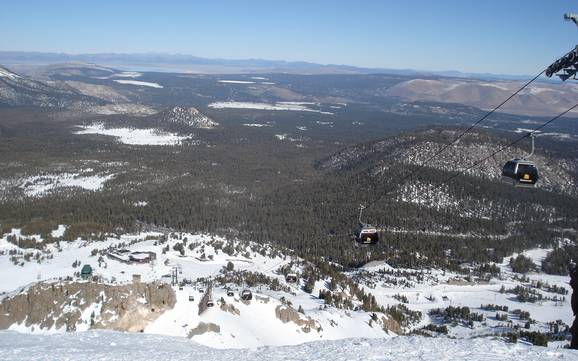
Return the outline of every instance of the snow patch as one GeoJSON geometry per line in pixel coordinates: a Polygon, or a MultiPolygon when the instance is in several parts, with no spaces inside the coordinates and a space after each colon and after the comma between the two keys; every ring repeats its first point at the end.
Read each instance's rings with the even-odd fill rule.
{"type": "Polygon", "coordinates": [[[58,227],[56,230],[52,230],[51,232],[51,236],[54,238],[58,238],[63,237],[67,227],[66,225],[58,225],[58,227]]]}
{"type": "Polygon", "coordinates": [[[116,82],[122,84],[134,85],[139,86],[143,86],[155,88],[163,88],[163,86],[157,83],[140,81],[132,80],[113,80],[116,82]]]}
{"type": "Polygon", "coordinates": [[[251,109],[262,110],[285,111],[295,111],[314,112],[329,115],[333,115],[334,113],[324,111],[316,109],[311,109],[306,105],[313,105],[317,103],[305,102],[279,102],[273,103],[241,102],[229,101],[227,102],[216,102],[209,104],[209,107],[217,109],[224,109],[228,108],[233,109],[251,109]]]}
{"type": "Polygon", "coordinates": [[[183,140],[192,138],[189,136],[180,136],[174,133],[166,132],[156,129],[116,128],[105,128],[101,122],[86,126],[78,126],[83,129],[74,133],[76,134],[95,134],[106,135],[116,137],[119,142],[130,145],[180,145],[183,140]]]}
{"type": "Polygon", "coordinates": [[[5,77],[11,79],[16,79],[20,77],[20,76],[10,72],[5,69],[1,68],[0,69],[0,77],[5,77]]]}
{"type": "Polygon", "coordinates": [[[255,82],[253,81],[248,81],[230,80],[218,80],[219,83],[223,83],[238,84],[255,84],[255,82]]]}
{"type": "Polygon", "coordinates": [[[271,127],[273,126],[269,124],[257,123],[251,123],[247,124],[243,124],[244,126],[249,127],[271,127]]]}
{"type": "Polygon", "coordinates": [[[38,175],[25,178],[21,183],[19,187],[23,190],[25,195],[29,197],[40,197],[48,195],[58,189],[67,188],[79,188],[91,191],[97,191],[101,190],[106,182],[115,177],[115,174],[101,175],[97,174],[93,175],[84,175],[81,173],[61,173],[59,174],[52,174],[38,175]]]}
{"type": "Polygon", "coordinates": [[[132,78],[136,78],[142,76],[142,73],[130,71],[126,71],[116,74],[114,74],[113,77],[117,77],[132,78]]]}

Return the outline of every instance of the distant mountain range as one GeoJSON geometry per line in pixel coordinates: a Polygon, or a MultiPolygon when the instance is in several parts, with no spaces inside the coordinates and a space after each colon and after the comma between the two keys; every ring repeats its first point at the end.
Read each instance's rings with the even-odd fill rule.
{"type": "Polygon", "coordinates": [[[80,54],[9,51],[0,51],[0,63],[21,71],[33,66],[70,62],[86,62],[135,70],[150,71],[203,73],[212,74],[267,73],[314,74],[366,74],[383,73],[403,75],[435,75],[439,76],[486,79],[525,79],[529,76],[522,76],[482,73],[467,73],[453,70],[441,71],[426,71],[410,69],[368,68],[347,65],[323,64],[301,61],[268,60],[264,59],[213,59],[181,54],[153,53],[137,53],[131,54],[109,53],[80,54]]]}

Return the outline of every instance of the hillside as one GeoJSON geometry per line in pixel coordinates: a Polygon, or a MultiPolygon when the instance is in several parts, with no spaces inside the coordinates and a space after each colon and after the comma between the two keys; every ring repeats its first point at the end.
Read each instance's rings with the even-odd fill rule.
{"type": "MultiPolygon", "coordinates": [[[[491,109],[500,103],[524,84],[523,82],[513,81],[488,81],[468,79],[438,78],[418,78],[399,83],[388,89],[386,95],[398,97],[412,101],[430,101],[444,103],[453,103],[467,105],[487,110],[491,109]]],[[[500,111],[508,113],[517,114],[547,116],[559,113],[573,105],[578,87],[574,84],[562,84],[539,82],[531,85],[516,97],[502,107],[500,111]]]]}
{"type": "Polygon", "coordinates": [[[59,83],[45,83],[12,72],[5,68],[0,66],[0,105],[17,106],[27,106],[50,107],[60,108],[69,107],[77,107],[84,104],[99,103],[96,99],[79,93],[71,88],[59,83]]]}
{"type": "Polygon", "coordinates": [[[23,234],[21,229],[14,229],[0,237],[0,328],[30,334],[58,334],[100,329],[181,337],[214,348],[249,348],[300,344],[306,342],[364,337],[386,339],[403,334],[425,335],[438,338],[453,337],[461,339],[503,336],[520,329],[543,338],[520,335],[533,344],[555,346],[565,338],[572,318],[567,277],[540,273],[539,267],[551,250],[537,249],[523,253],[535,264],[535,270],[524,274],[514,272],[509,258],[482,265],[464,265],[456,272],[424,267],[394,268],[382,260],[369,263],[358,269],[349,269],[321,260],[310,262],[294,255],[292,251],[271,246],[207,235],[175,232],[144,232],[135,234],[103,235],[100,241],[65,241],[72,229],[61,224],[48,236],[23,234]],[[205,308],[203,296],[211,286],[214,306],[205,308]],[[81,273],[85,265],[92,265],[92,275],[83,278],[81,273]],[[240,299],[243,290],[252,291],[252,300],[240,299]],[[287,274],[296,274],[296,282],[288,281],[287,274]]]}

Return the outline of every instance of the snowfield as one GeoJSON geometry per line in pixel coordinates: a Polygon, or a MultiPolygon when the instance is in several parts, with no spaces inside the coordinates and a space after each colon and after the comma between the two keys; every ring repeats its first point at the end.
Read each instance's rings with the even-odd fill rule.
{"type": "Polygon", "coordinates": [[[264,347],[240,352],[236,350],[217,350],[205,347],[184,338],[142,334],[129,334],[106,331],[93,331],[60,335],[22,335],[15,332],[0,332],[0,348],[4,361],[55,360],[81,361],[92,360],[115,360],[122,361],[145,360],[205,360],[259,361],[266,360],[330,360],[334,361],[371,360],[437,361],[442,360],[493,361],[497,360],[518,361],[578,360],[578,352],[574,350],[533,347],[521,344],[509,344],[495,340],[479,339],[459,340],[418,337],[400,337],[378,340],[355,339],[315,342],[293,346],[277,347],[264,347]]]}
{"type": "Polygon", "coordinates": [[[163,86],[157,83],[140,81],[132,80],[113,80],[116,82],[122,84],[134,85],[139,86],[143,86],[155,88],[163,88],[163,86]]]}
{"type": "Polygon", "coordinates": [[[246,123],[248,124],[243,124],[244,126],[249,127],[272,127],[272,125],[271,124],[257,123],[246,123]]]}
{"type": "Polygon", "coordinates": [[[308,106],[317,104],[316,103],[306,102],[286,102],[266,103],[244,102],[227,101],[229,102],[218,102],[210,103],[209,107],[217,109],[251,109],[262,110],[285,111],[293,111],[314,112],[327,115],[333,115],[334,113],[316,109],[312,109],[308,106]]]}
{"type": "Polygon", "coordinates": [[[218,80],[219,83],[239,84],[253,84],[256,82],[252,81],[248,81],[230,80],[218,80]]]}
{"type": "Polygon", "coordinates": [[[101,175],[83,175],[80,173],[63,173],[59,174],[50,174],[27,177],[21,182],[20,187],[26,196],[31,197],[42,197],[58,189],[67,188],[80,188],[91,191],[98,191],[102,189],[105,183],[115,177],[115,174],[101,175]]]}
{"type": "Polygon", "coordinates": [[[95,134],[106,135],[116,137],[119,142],[130,145],[177,145],[186,139],[190,139],[190,137],[182,136],[172,133],[161,131],[157,129],[146,129],[124,128],[105,128],[101,122],[86,126],[78,126],[83,129],[74,133],[76,134],[95,134]]]}
{"type": "Polygon", "coordinates": [[[138,72],[130,71],[126,71],[112,75],[113,77],[130,78],[134,78],[142,76],[142,73],[138,72]]]}

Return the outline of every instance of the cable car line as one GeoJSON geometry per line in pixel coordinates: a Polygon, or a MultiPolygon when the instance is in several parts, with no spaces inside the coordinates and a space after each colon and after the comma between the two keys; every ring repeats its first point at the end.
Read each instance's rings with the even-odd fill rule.
{"type": "MultiPolygon", "coordinates": [[[[578,107],[578,102],[571,107],[542,124],[531,131],[523,135],[485,157],[475,162],[471,165],[458,171],[437,184],[437,185],[430,189],[435,190],[455,179],[469,170],[474,168],[485,162],[489,159],[494,157],[498,154],[515,145],[525,139],[532,136],[539,131],[548,125],[562,117],[578,107]]],[[[355,231],[355,237],[358,244],[363,244],[361,236],[365,226],[367,226],[375,229],[375,227],[368,225],[366,225],[360,222],[357,229],[355,231]]],[[[417,195],[417,199],[421,198],[427,193],[423,192],[417,195]]],[[[379,236],[377,231],[373,231],[376,233],[377,240],[379,240],[379,236]]],[[[376,244],[371,242],[367,238],[367,244],[376,244]]],[[[367,206],[360,205],[366,210],[367,206]]],[[[375,200],[372,204],[376,203],[378,200],[375,200]]],[[[396,184],[397,185],[402,184],[400,183],[396,184]]],[[[382,200],[382,196],[379,200],[382,200]]],[[[436,203],[440,203],[433,201],[436,203]]]]}
{"type": "MultiPolygon", "coordinates": [[[[380,197],[373,196],[371,202],[365,202],[360,205],[360,217],[361,211],[380,201],[386,196],[393,192],[399,186],[412,177],[421,169],[457,142],[464,136],[494,113],[499,109],[549,70],[551,66],[541,71],[536,75],[525,83],[508,97],[463,131],[451,141],[425,160],[421,162],[408,174],[399,181],[393,184],[390,188],[385,190],[380,197]]],[[[354,232],[354,238],[358,244],[375,244],[374,240],[379,240],[379,236],[374,227],[368,224],[362,223],[360,219],[357,227],[354,232]],[[366,237],[366,233],[371,233],[371,238],[366,237]]],[[[530,178],[526,180],[532,187],[538,179],[537,170],[534,164],[530,162],[522,163],[519,159],[517,161],[513,177],[518,176],[517,172],[521,165],[525,172],[524,177],[530,178]]],[[[469,167],[460,171],[445,181],[440,184],[441,185],[450,180],[455,178],[464,172],[478,165],[502,151],[517,143],[529,135],[525,135],[513,143],[469,167]]],[[[531,132],[532,135],[535,132],[569,112],[578,106],[578,104],[565,111],[531,132]]],[[[575,50],[565,53],[564,57],[572,54],[575,50]]],[[[521,185],[520,179],[517,185],[521,185]]]]}
{"type": "Polygon", "coordinates": [[[444,180],[434,187],[434,190],[454,179],[458,177],[469,170],[474,168],[483,163],[489,159],[500,153],[539,131],[551,123],[562,117],[573,110],[578,107],[578,102],[576,104],[534,129],[530,132],[525,134],[487,156],[475,162],[471,165],[465,168],[458,171],[454,174],[448,177],[444,180]]]}
{"type": "Polygon", "coordinates": [[[452,141],[445,145],[431,156],[418,164],[416,168],[389,188],[383,192],[383,196],[373,200],[373,201],[365,205],[365,209],[369,208],[373,204],[380,201],[385,196],[392,192],[400,185],[412,177],[422,168],[440,155],[457,142],[464,136],[498,110],[509,101],[530,85],[546,72],[546,68],[525,83],[513,93],[500,103],[471,125],[452,140],[452,141]]]}

